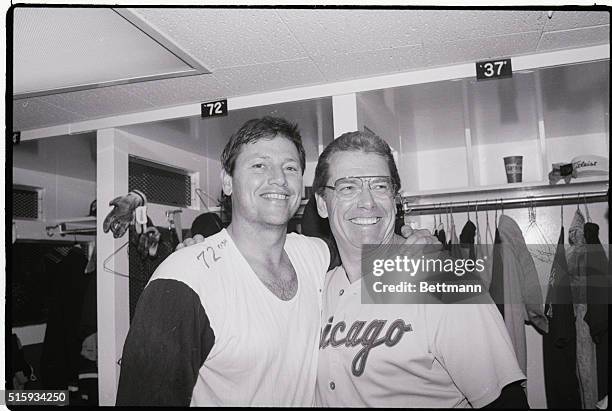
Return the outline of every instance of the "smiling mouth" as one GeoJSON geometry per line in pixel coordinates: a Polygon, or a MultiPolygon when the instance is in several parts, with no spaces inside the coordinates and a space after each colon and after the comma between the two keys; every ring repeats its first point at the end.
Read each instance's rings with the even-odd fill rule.
{"type": "Polygon", "coordinates": [[[267,194],[263,194],[260,196],[267,199],[280,200],[285,200],[289,198],[289,195],[285,194],[275,193],[265,193],[267,194]]]}
{"type": "Polygon", "coordinates": [[[377,223],[381,220],[381,217],[358,217],[349,219],[352,223],[359,225],[373,225],[377,223]]]}

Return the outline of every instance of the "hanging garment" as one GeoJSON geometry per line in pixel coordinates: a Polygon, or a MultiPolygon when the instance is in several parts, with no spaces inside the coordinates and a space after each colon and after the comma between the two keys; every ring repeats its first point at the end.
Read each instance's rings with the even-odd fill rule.
{"type": "Polygon", "coordinates": [[[548,408],[562,408],[577,409],[581,407],[581,399],[576,368],[576,335],[575,322],[567,263],[565,254],[564,239],[564,229],[562,226],[558,242],[555,257],[551,269],[545,311],[549,327],[549,332],[543,336],[543,350],[545,387],[548,408]]]}
{"type": "Polygon", "coordinates": [[[448,244],[449,249],[452,257],[458,258],[462,258],[461,246],[459,242],[459,240],[456,233],[456,228],[453,220],[450,227],[450,236],[448,244]]]}
{"type": "Polygon", "coordinates": [[[464,226],[461,232],[459,237],[459,241],[461,245],[463,257],[468,259],[475,260],[475,244],[476,226],[469,219],[464,226]]]}
{"type": "Polygon", "coordinates": [[[533,259],[527,247],[522,233],[517,223],[511,218],[503,214],[499,218],[498,228],[502,249],[501,257],[503,268],[503,286],[504,320],[513,344],[522,371],[526,373],[526,360],[527,352],[526,347],[525,320],[529,322],[542,332],[548,332],[548,322],[543,310],[543,299],[538,276],[533,259]]]}
{"type": "Polygon", "coordinates": [[[609,262],[599,239],[599,225],[587,222],[584,227],[584,232],[587,245],[587,311],[584,319],[589,326],[591,336],[596,345],[597,375],[598,400],[603,399],[608,393],[608,293],[610,285],[610,279],[609,262]]]}
{"type": "Polygon", "coordinates": [[[577,210],[568,231],[568,240],[569,244],[567,256],[569,274],[574,305],[576,336],[576,354],[578,379],[583,409],[594,409],[597,402],[597,369],[595,345],[591,337],[588,324],[583,320],[587,310],[586,297],[586,285],[587,275],[586,250],[584,234],[584,228],[585,220],[580,210],[577,210]]]}
{"type": "Polygon", "coordinates": [[[83,250],[75,245],[57,266],[51,286],[49,301],[49,311],[43,346],[43,351],[41,359],[41,374],[44,389],[59,389],[66,390],[69,386],[77,388],[80,346],[78,331],[84,292],[87,285],[87,276],[83,273],[88,261],[83,250]]]}
{"type": "Polygon", "coordinates": [[[80,351],[78,381],[80,400],[79,405],[87,405],[98,406],[98,378],[97,355],[97,294],[96,271],[94,270],[84,275],[88,278],[88,283],[85,291],[78,331],[79,341],[81,341],[81,347],[80,351]]]}
{"type": "Polygon", "coordinates": [[[492,273],[489,288],[489,293],[491,297],[496,304],[498,309],[504,318],[504,293],[503,270],[502,252],[500,235],[498,228],[495,231],[495,238],[492,251],[493,256],[492,273]]]}
{"type": "Polygon", "coordinates": [[[437,233],[437,237],[443,247],[443,249],[447,249],[447,246],[446,235],[445,231],[442,227],[437,233]]]}

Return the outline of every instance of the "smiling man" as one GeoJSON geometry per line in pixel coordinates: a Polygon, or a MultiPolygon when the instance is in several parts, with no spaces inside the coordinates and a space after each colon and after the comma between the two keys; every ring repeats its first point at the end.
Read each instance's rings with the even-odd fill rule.
{"type": "MultiPolygon", "coordinates": [[[[379,137],[369,133],[351,132],[342,135],[325,148],[318,161],[313,187],[320,216],[328,219],[343,263],[326,275],[323,298],[323,322],[321,334],[316,396],[318,405],[328,406],[448,408],[457,407],[527,407],[525,395],[519,383],[526,378],[520,370],[503,321],[495,306],[491,304],[361,304],[362,268],[362,247],[366,244],[380,245],[405,243],[404,239],[394,234],[395,196],[400,187],[400,178],[389,146],[379,137]]],[[[446,258],[442,251],[437,258],[446,258]]]]}
{"type": "Polygon", "coordinates": [[[199,244],[175,252],[158,267],[140,298],[123,350],[117,405],[223,406],[313,406],[320,328],[320,298],[323,276],[329,265],[329,253],[324,241],[295,234],[286,234],[288,221],[296,212],[301,200],[305,155],[297,127],[279,118],[266,117],[247,121],[230,139],[222,155],[222,188],[227,200],[231,196],[232,224],[199,244]]]}

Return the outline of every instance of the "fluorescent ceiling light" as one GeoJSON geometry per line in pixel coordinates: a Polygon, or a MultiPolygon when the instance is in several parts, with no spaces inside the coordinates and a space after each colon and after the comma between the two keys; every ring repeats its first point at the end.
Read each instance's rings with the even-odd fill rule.
{"type": "Polygon", "coordinates": [[[14,8],[13,51],[13,98],[18,99],[144,81],[175,77],[210,73],[202,64],[177,47],[171,40],[161,35],[128,9],[61,7],[18,7],[14,8]]]}

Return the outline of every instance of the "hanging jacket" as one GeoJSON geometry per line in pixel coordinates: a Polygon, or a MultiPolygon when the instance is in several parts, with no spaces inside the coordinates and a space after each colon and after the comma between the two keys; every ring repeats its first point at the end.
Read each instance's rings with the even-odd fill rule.
{"type": "Polygon", "coordinates": [[[450,251],[451,256],[457,258],[463,258],[462,256],[461,245],[458,238],[456,234],[456,230],[455,226],[454,221],[451,223],[450,234],[450,239],[449,237],[448,247],[450,251]]]}
{"type": "Polygon", "coordinates": [[[443,247],[443,249],[447,249],[447,245],[446,236],[445,230],[443,228],[439,230],[437,236],[438,240],[439,240],[443,247]]]}
{"type": "Polygon", "coordinates": [[[583,320],[587,310],[586,297],[587,268],[584,229],[585,220],[579,208],[575,214],[568,231],[568,240],[569,244],[567,256],[568,266],[574,306],[576,336],[576,354],[578,379],[582,405],[582,409],[594,409],[597,402],[597,369],[595,345],[591,337],[588,324],[583,320]]]}
{"type": "Polygon", "coordinates": [[[494,243],[492,249],[492,270],[489,288],[489,293],[501,314],[504,318],[504,292],[503,269],[502,251],[500,234],[498,229],[496,229],[494,243]]]}
{"type": "Polygon", "coordinates": [[[543,349],[545,389],[548,408],[562,408],[577,409],[581,408],[581,399],[576,371],[576,335],[575,322],[567,263],[564,244],[564,229],[562,226],[553,263],[551,269],[545,311],[549,326],[549,332],[543,336],[543,349]]]}
{"type": "Polygon", "coordinates": [[[460,234],[459,239],[463,253],[463,258],[475,260],[476,256],[475,251],[475,242],[476,226],[469,219],[464,226],[460,234]]]}
{"type": "Polygon", "coordinates": [[[543,310],[543,299],[537,271],[532,257],[527,247],[522,232],[515,220],[503,214],[499,220],[498,227],[502,248],[503,278],[504,320],[513,344],[522,371],[526,373],[526,358],[527,354],[524,322],[528,321],[542,332],[548,332],[548,322],[543,310]]]}
{"type": "Polygon", "coordinates": [[[610,279],[609,263],[599,239],[599,225],[587,222],[584,227],[584,232],[587,245],[587,311],[584,319],[589,326],[591,336],[596,345],[597,373],[598,400],[603,399],[608,393],[608,310],[610,279]]]}

